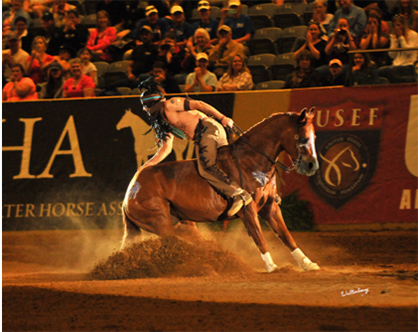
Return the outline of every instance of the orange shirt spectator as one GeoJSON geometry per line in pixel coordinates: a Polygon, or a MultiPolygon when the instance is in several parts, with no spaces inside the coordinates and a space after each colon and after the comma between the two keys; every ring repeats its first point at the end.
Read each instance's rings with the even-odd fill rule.
{"type": "Polygon", "coordinates": [[[45,38],[41,36],[36,36],[32,44],[32,52],[31,56],[27,59],[27,63],[26,72],[28,76],[32,78],[36,85],[45,81],[45,75],[47,67],[54,61],[54,57],[46,53],[47,44],[45,38]]]}
{"type": "Polygon", "coordinates": [[[4,86],[3,91],[3,101],[12,101],[35,100],[39,98],[36,91],[36,86],[32,79],[27,77],[23,77],[24,73],[24,67],[20,64],[16,64],[12,66],[12,74],[11,81],[4,86]]]}

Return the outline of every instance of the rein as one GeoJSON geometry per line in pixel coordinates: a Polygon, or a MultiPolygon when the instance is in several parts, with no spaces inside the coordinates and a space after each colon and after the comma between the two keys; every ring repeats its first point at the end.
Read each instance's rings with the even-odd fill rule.
{"type": "Polygon", "coordinates": [[[293,165],[290,167],[287,166],[281,162],[279,160],[275,161],[267,155],[265,153],[254,146],[244,137],[243,138],[244,131],[234,123],[234,127],[230,129],[243,140],[242,141],[252,148],[255,151],[270,161],[276,169],[276,171],[279,171],[278,167],[279,167],[286,172],[290,172],[292,171],[299,166],[302,157],[300,152],[300,148],[298,143],[299,139],[299,135],[295,135],[296,146],[298,154],[298,156],[297,160],[293,161],[293,165]]]}

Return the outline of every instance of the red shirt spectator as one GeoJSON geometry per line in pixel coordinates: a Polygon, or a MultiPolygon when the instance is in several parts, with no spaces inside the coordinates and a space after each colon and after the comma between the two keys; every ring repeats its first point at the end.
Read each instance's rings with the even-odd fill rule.
{"type": "Polygon", "coordinates": [[[82,68],[80,59],[77,58],[70,61],[71,71],[73,77],[65,81],[63,88],[63,98],[73,98],[94,97],[94,91],[95,85],[93,79],[89,76],[82,74],[82,68]]]}
{"type": "Polygon", "coordinates": [[[12,101],[35,100],[39,98],[36,91],[36,87],[32,79],[27,77],[23,77],[24,73],[23,65],[19,64],[12,65],[12,74],[11,81],[4,86],[3,91],[3,101],[12,101]]]}
{"type": "Polygon", "coordinates": [[[27,65],[26,72],[29,77],[37,84],[41,83],[45,81],[44,75],[48,66],[54,61],[54,56],[50,55],[45,52],[47,47],[45,38],[41,36],[37,36],[34,40],[32,46],[32,52],[31,56],[27,60],[27,65]]]}
{"type": "Polygon", "coordinates": [[[110,62],[112,61],[112,57],[110,53],[107,52],[107,48],[115,41],[117,37],[117,33],[116,29],[110,26],[109,16],[106,11],[100,11],[97,15],[97,28],[91,32],[86,47],[95,52],[99,55],[102,60],[110,62]]]}

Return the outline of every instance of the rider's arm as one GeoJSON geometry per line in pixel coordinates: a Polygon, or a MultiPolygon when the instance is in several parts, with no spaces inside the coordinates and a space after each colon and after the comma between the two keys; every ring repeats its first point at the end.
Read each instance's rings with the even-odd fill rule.
{"type": "Polygon", "coordinates": [[[221,122],[223,126],[228,126],[232,128],[233,124],[234,124],[233,120],[228,117],[227,117],[217,110],[217,109],[210,105],[202,101],[190,99],[186,99],[185,102],[185,109],[186,111],[191,110],[196,110],[196,109],[208,115],[213,117],[221,122]]]}
{"type": "Polygon", "coordinates": [[[162,140],[162,145],[154,156],[150,159],[143,165],[141,166],[141,170],[142,169],[146,167],[155,165],[159,163],[163,160],[171,153],[173,146],[173,141],[174,137],[170,132],[166,138],[162,140]]]}

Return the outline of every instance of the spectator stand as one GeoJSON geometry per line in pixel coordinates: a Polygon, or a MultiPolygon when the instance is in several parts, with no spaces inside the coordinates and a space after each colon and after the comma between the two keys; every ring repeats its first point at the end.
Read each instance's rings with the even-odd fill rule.
{"type": "Polygon", "coordinates": [[[293,45],[298,38],[300,38],[305,37],[307,30],[307,26],[305,25],[298,25],[300,26],[295,26],[284,29],[281,32],[281,36],[276,41],[278,52],[279,54],[290,53],[292,49],[293,45]]]}
{"type": "Polygon", "coordinates": [[[279,54],[276,58],[276,60],[274,64],[269,68],[272,76],[273,81],[274,80],[281,80],[285,81],[287,76],[291,73],[292,73],[296,65],[296,62],[293,57],[293,53],[287,53],[283,54],[279,54]]]}

